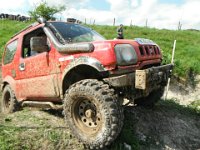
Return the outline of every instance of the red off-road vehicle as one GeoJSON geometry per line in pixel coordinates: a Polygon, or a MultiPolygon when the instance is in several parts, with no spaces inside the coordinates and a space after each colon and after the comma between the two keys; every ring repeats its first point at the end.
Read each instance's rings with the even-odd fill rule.
{"type": "Polygon", "coordinates": [[[107,40],[96,32],[84,26],[75,23],[57,22],[48,22],[41,18],[38,23],[30,26],[21,31],[12,37],[5,47],[2,62],[2,84],[1,88],[2,92],[1,108],[4,113],[9,112],[14,112],[22,106],[30,106],[47,107],[57,109],[62,108],[64,116],[69,126],[76,137],[81,140],[86,147],[90,149],[100,149],[110,144],[119,134],[123,125],[123,113],[122,104],[127,105],[131,103],[137,105],[152,105],[159,100],[163,93],[164,87],[171,72],[173,64],[161,65],[162,57],[160,49],[154,42],[145,39],[125,40],[107,40]],[[126,104],[123,100],[126,99],[126,104]]]}

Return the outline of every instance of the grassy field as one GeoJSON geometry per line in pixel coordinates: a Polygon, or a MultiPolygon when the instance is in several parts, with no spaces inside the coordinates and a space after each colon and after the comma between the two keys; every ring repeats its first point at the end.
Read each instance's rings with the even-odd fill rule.
{"type": "MultiPolygon", "coordinates": [[[[176,38],[177,42],[177,43],[175,55],[175,68],[174,73],[178,75],[187,79],[189,76],[193,75],[200,74],[200,64],[199,66],[200,58],[200,32],[198,31],[180,31],[164,30],[160,30],[152,28],[147,28],[134,26],[132,27],[128,27],[124,26],[124,32],[125,38],[129,39],[133,39],[138,37],[151,39],[152,40],[156,42],[161,48],[163,52],[164,58],[164,63],[169,63],[171,59],[171,54],[173,43],[176,38]]],[[[11,37],[14,34],[28,25],[32,23],[29,22],[27,23],[12,21],[4,20],[0,20],[0,47],[1,51],[0,54],[0,58],[1,58],[4,45],[11,37]]],[[[110,26],[102,26],[97,25],[93,26],[89,26],[104,36],[108,39],[114,39],[116,36],[116,27],[110,26]]]]}

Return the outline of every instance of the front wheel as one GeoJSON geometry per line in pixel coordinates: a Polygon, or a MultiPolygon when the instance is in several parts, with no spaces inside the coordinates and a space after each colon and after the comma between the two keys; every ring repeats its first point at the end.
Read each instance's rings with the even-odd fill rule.
{"type": "Polygon", "coordinates": [[[10,86],[11,85],[6,85],[3,90],[1,104],[1,111],[4,113],[12,113],[18,110],[19,109],[19,105],[16,98],[14,93],[10,86]]]}
{"type": "Polygon", "coordinates": [[[109,85],[97,80],[91,79],[87,79],[76,83],[71,86],[66,92],[64,100],[64,115],[67,122],[72,131],[77,138],[82,141],[86,148],[91,149],[100,149],[111,144],[112,141],[114,141],[120,132],[123,125],[123,113],[122,108],[117,100],[117,96],[114,94],[114,90],[109,87],[109,85]]]}

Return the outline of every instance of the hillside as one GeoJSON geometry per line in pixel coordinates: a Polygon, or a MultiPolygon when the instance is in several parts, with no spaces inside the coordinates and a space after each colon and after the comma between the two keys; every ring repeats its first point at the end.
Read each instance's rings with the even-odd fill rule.
{"type": "Polygon", "coordinates": [[[9,39],[16,33],[20,31],[20,30],[24,28],[30,24],[30,22],[24,23],[25,22],[21,22],[6,20],[0,20],[0,49],[1,51],[0,56],[1,59],[2,55],[2,54],[4,46],[9,39]]]}
{"type": "MultiPolygon", "coordinates": [[[[178,75],[187,79],[188,79],[189,76],[193,75],[200,74],[200,64],[199,66],[200,58],[200,44],[199,46],[200,40],[200,32],[196,31],[180,31],[164,30],[160,30],[152,28],[146,28],[134,26],[132,27],[126,27],[125,25],[124,30],[125,34],[125,38],[129,39],[133,39],[138,37],[150,39],[154,41],[160,46],[163,51],[164,59],[163,63],[170,62],[171,58],[171,52],[173,44],[173,42],[176,38],[177,44],[175,56],[175,68],[174,73],[178,75]]],[[[1,51],[0,56],[1,59],[2,52],[3,47],[8,40],[9,40],[11,36],[28,25],[32,23],[29,22],[27,23],[12,21],[4,20],[0,20],[0,47],[1,51]]],[[[112,39],[116,37],[116,27],[110,26],[100,26],[97,25],[93,26],[89,26],[104,36],[108,39],[112,39]]]]}

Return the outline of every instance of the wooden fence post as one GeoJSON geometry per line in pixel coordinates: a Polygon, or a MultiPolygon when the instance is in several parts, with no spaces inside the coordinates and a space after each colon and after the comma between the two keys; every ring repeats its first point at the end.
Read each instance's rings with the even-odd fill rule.
{"type": "Polygon", "coordinates": [[[146,29],[148,26],[148,19],[146,19],[146,29]]]}
{"type": "Polygon", "coordinates": [[[178,30],[181,30],[182,29],[182,25],[180,21],[179,20],[178,26],[178,30]]]}
{"type": "MultiPolygon", "coordinates": [[[[169,89],[170,83],[171,78],[169,76],[167,84],[166,89],[164,100],[168,99],[167,98],[168,93],[169,89]]],[[[171,64],[175,65],[174,64],[174,58],[176,46],[176,40],[174,40],[173,50],[172,51],[172,55],[171,64]]]]}
{"type": "Polygon", "coordinates": [[[115,17],[113,21],[113,26],[115,26],[115,17]]]}
{"type": "Polygon", "coordinates": [[[132,21],[131,19],[130,26],[131,28],[132,25],[132,21]]]}
{"type": "Polygon", "coordinates": [[[91,17],[90,19],[90,23],[88,24],[91,24],[91,17]]]}

